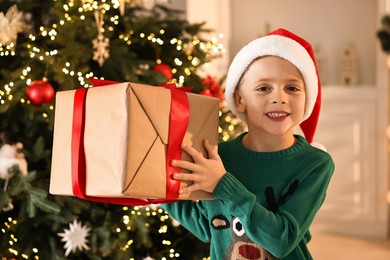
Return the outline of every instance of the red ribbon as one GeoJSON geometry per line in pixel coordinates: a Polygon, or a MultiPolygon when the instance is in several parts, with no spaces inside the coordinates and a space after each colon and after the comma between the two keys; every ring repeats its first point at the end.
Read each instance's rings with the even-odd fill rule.
{"type": "MultiPolygon", "coordinates": [[[[88,196],[86,193],[86,166],[84,145],[83,143],[84,137],[85,115],[85,104],[88,88],[77,89],[74,98],[72,134],[72,184],[73,194],[80,198],[96,202],[100,202],[133,206],[140,205],[146,205],[152,203],[164,203],[177,201],[179,195],[178,191],[180,187],[180,181],[174,180],[172,175],[182,170],[176,167],[171,166],[172,159],[181,160],[182,154],[181,146],[185,133],[187,129],[190,115],[188,99],[187,94],[181,90],[188,91],[190,89],[177,88],[175,84],[161,86],[171,90],[171,101],[168,143],[166,159],[166,198],[162,199],[134,198],[116,198],[88,196]]],[[[88,79],[95,86],[103,86],[118,83],[111,81],[88,79]]]]}
{"type": "Polygon", "coordinates": [[[181,171],[181,169],[177,167],[171,165],[172,159],[181,160],[182,156],[182,149],[181,147],[188,125],[190,113],[189,108],[188,98],[185,92],[179,90],[175,87],[174,89],[171,89],[171,101],[170,116],[169,131],[167,152],[166,159],[166,199],[177,199],[179,196],[180,181],[178,181],[173,178],[173,174],[181,171]]]}

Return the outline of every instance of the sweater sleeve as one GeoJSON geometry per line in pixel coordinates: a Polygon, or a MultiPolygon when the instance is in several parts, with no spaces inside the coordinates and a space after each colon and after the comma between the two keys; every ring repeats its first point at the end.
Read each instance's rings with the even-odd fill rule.
{"type": "Polygon", "coordinates": [[[265,249],[278,258],[282,258],[288,255],[297,245],[302,239],[307,232],[317,212],[325,199],[327,188],[334,169],[333,161],[331,159],[314,168],[304,179],[300,180],[298,187],[294,193],[288,197],[275,213],[256,202],[256,195],[245,189],[247,188],[230,173],[225,174],[214,191],[215,198],[220,199],[227,208],[231,215],[236,216],[241,222],[247,235],[251,240],[265,249]]]}
{"type": "Polygon", "coordinates": [[[176,220],[199,239],[204,242],[210,242],[211,235],[207,217],[207,213],[202,202],[183,201],[179,202],[165,204],[161,204],[162,208],[168,212],[170,216],[176,220]]]}

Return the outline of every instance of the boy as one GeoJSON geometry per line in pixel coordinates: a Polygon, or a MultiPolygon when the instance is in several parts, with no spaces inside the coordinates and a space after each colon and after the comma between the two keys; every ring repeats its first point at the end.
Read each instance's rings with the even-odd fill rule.
{"type": "Polygon", "coordinates": [[[324,200],[329,182],[334,170],[334,164],[329,154],[310,145],[313,140],[320,109],[320,84],[311,45],[303,39],[284,29],[278,29],[263,37],[255,40],[240,50],[232,62],[227,77],[225,94],[227,102],[231,110],[248,125],[248,131],[232,140],[220,143],[218,149],[205,140],[205,147],[209,155],[208,159],[191,147],[183,145],[183,149],[193,157],[194,163],[173,160],[172,165],[190,170],[191,174],[181,173],[175,174],[174,178],[193,182],[190,186],[180,189],[180,193],[202,190],[213,193],[215,200],[194,202],[186,201],[162,205],[168,212],[201,240],[211,243],[210,254],[212,260],[223,259],[312,259],[306,245],[311,239],[309,227],[324,200]],[[295,125],[300,125],[305,137],[293,134],[295,125]]]}

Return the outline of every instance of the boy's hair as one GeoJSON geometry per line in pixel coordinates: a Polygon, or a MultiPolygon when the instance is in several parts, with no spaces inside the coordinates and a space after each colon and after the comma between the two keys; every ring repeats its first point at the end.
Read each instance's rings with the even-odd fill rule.
{"type": "Polygon", "coordinates": [[[304,116],[300,126],[307,140],[310,144],[313,140],[318,121],[321,103],[321,86],[316,65],[314,54],[312,47],[307,41],[285,29],[278,29],[262,37],[254,40],[245,46],[237,53],[230,66],[226,80],[225,97],[228,105],[232,112],[246,122],[246,115],[237,111],[234,100],[234,93],[242,76],[252,62],[260,57],[269,56],[277,56],[287,60],[297,67],[301,73],[305,83],[306,91],[306,99],[304,116]]]}

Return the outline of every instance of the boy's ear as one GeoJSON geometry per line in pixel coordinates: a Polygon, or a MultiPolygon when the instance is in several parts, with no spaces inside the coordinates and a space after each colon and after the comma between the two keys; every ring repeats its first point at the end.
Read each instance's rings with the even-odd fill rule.
{"type": "Polygon", "coordinates": [[[233,94],[233,96],[236,108],[238,113],[244,113],[246,111],[245,108],[245,103],[243,99],[239,90],[237,89],[236,89],[233,94]]]}

